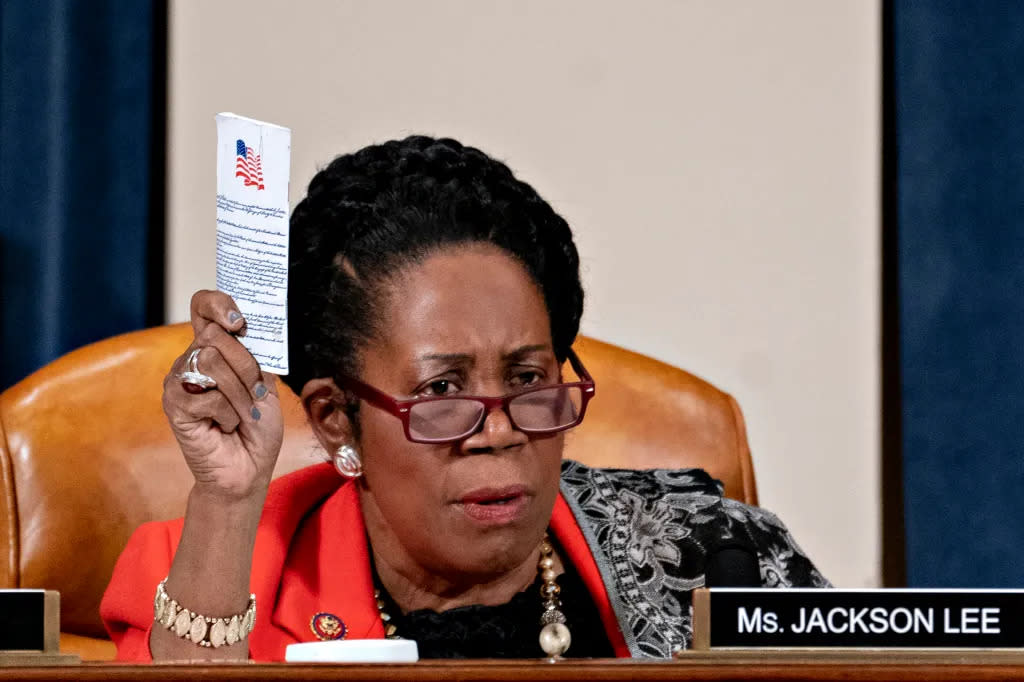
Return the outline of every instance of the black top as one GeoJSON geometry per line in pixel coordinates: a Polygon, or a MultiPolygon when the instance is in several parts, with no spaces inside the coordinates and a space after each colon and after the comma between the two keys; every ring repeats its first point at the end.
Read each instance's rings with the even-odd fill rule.
{"type": "MultiPolygon", "coordinates": [[[[542,582],[539,575],[534,583],[524,591],[517,594],[506,604],[494,606],[473,605],[440,612],[421,610],[403,614],[387,593],[378,585],[388,613],[397,629],[397,635],[417,642],[420,658],[537,658],[546,656],[539,644],[540,622],[543,606],[540,590],[542,582]]],[[[564,657],[614,657],[614,651],[604,629],[599,613],[578,573],[567,563],[563,574],[557,580],[561,591],[562,611],[571,634],[571,644],[564,657]]]]}

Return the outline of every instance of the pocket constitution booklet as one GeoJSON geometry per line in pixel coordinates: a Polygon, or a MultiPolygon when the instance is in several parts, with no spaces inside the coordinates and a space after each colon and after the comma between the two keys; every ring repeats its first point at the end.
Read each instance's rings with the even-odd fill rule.
{"type": "Polygon", "coordinates": [[[233,297],[246,321],[246,335],[239,339],[256,359],[263,371],[279,374],[288,374],[287,299],[289,232],[289,206],[288,202],[291,130],[283,127],[227,113],[217,114],[217,288],[233,297]]]}

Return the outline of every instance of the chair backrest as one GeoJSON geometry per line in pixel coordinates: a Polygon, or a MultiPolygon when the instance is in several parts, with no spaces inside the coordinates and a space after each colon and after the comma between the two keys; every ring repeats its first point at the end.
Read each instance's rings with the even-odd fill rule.
{"type": "MultiPolygon", "coordinates": [[[[192,481],[161,410],[162,380],[173,360],[192,340],[189,325],[171,325],[114,337],[69,353],[0,394],[0,587],[42,587],[61,590],[61,625],[64,632],[105,638],[97,607],[117,558],[132,531],[144,521],[181,517],[192,481]]],[[[742,416],[734,400],[703,380],[652,359],[595,340],[581,338],[575,348],[599,386],[584,424],[567,437],[566,456],[591,465],[639,468],[701,466],[724,482],[727,496],[756,504],[754,479],[742,416]]],[[[285,441],[275,476],[324,460],[324,453],[315,440],[298,399],[280,383],[286,419],[285,441]]]]}

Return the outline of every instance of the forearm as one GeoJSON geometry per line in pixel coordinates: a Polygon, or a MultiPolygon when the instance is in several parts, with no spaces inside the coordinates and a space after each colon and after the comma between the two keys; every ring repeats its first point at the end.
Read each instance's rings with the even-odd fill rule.
{"type": "MultiPolygon", "coordinates": [[[[196,486],[189,496],[183,531],[165,586],[167,594],[185,609],[213,618],[244,614],[249,602],[252,558],[257,526],[261,515],[265,491],[246,499],[227,502],[215,494],[196,486]]],[[[154,623],[150,638],[150,649],[154,660],[240,660],[248,658],[248,640],[244,639],[232,645],[215,648],[201,646],[179,637],[159,623],[154,623]]]]}

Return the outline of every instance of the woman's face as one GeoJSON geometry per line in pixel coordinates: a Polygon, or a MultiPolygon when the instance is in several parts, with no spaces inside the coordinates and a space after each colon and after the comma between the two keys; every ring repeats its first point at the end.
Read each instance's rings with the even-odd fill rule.
{"type": "MultiPolygon", "coordinates": [[[[502,409],[491,411],[479,431],[459,442],[441,445],[416,444],[406,439],[400,419],[363,401],[359,409],[360,437],[357,447],[363,460],[362,498],[363,512],[376,554],[414,562],[434,575],[481,577],[500,574],[526,561],[537,547],[549,521],[559,484],[564,435],[529,436],[515,429],[502,409]]],[[[403,271],[386,297],[381,337],[363,352],[361,380],[393,396],[403,398],[437,395],[501,396],[525,386],[560,382],[560,369],[553,351],[548,314],[541,292],[519,262],[495,247],[475,244],[446,249],[403,271]]]]}

